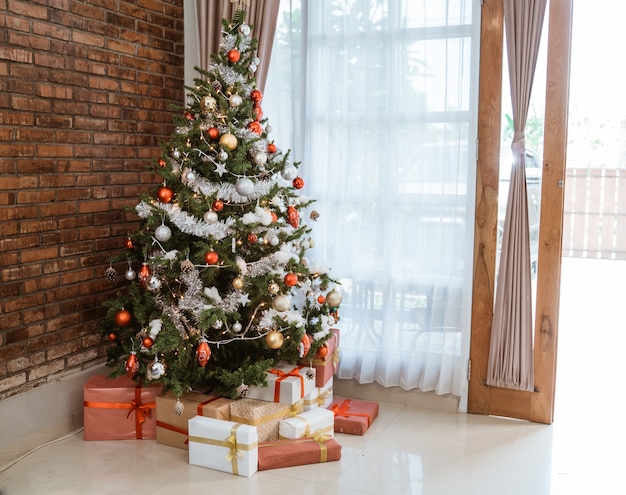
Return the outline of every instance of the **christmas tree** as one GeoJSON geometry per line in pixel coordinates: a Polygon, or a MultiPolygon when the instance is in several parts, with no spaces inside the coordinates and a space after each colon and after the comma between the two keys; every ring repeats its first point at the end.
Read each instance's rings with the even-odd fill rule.
{"type": "Polygon", "coordinates": [[[322,353],[331,328],[335,325],[341,296],[328,272],[314,267],[305,254],[313,244],[305,218],[318,219],[311,200],[299,194],[305,183],[298,173],[299,163],[292,163],[270,138],[271,129],[261,109],[262,95],[256,87],[254,74],[259,61],[256,55],[256,42],[242,10],[236,13],[232,22],[224,20],[220,50],[206,70],[199,69],[194,88],[188,88],[187,101],[175,117],[176,128],[152,166],[163,179],[159,187],[145,195],[135,209],[141,220],[139,230],[131,235],[104,275],[112,282],[118,278],[113,262],[127,266],[124,285],[107,304],[108,309],[100,330],[110,341],[107,364],[113,368],[112,377],[127,373],[137,381],[161,383],[177,395],[201,384],[232,398],[245,395],[247,385],[266,385],[266,372],[279,362],[294,363],[300,358],[312,360],[316,353],[322,353]]]}

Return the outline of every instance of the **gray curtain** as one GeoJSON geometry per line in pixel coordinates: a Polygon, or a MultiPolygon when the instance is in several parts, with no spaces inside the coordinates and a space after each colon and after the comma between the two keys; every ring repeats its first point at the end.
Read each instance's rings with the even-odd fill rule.
{"type": "Polygon", "coordinates": [[[514,136],[511,146],[514,157],[504,227],[491,336],[487,385],[530,391],[534,391],[532,299],[529,230],[525,164],[525,129],[543,22],[547,0],[504,0],[504,11],[510,86],[514,127],[514,136]]]}
{"type": "Polygon", "coordinates": [[[241,9],[246,11],[246,23],[252,27],[252,34],[258,41],[257,57],[261,60],[255,75],[258,89],[263,91],[267,75],[280,4],[280,0],[246,0],[242,1],[220,0],[197,0],[197,12],[200,68],[206,69],[209,65],[211,60],[211,54],[218,53],[221,37],[222,19],[232,19],[236,10],[241,9]]]}

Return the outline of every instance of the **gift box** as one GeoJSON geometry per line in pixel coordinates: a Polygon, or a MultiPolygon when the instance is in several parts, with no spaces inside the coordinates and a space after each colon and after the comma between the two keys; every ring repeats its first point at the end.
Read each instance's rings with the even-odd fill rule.
{"type": "Polygon", "coordinates": [[[311,366],[316,370],[315,387],[323,387],[331,379],[338,369],[340,357],[339,340],[339,329],[331,329],[332,334],[326,342],[327,351],[324,357],[320,354],[310,357],[305,357],[297,361],[301,365],[311,366]]]}
{"type": "Polygon", "coordinates": [[[320,408],[315,408],[291,417],[284,419],[279,422],[279,439],[297,439],[305,437],[316,437],[322,435],[327,435],[332,438],[334,431],[334,413],[328,409],[320,408]]]}
{"type": "Polygon", "coordinates": [[[230,421],[230,400],[226,398],[193,392],[185,393],[179,398],[170,393],[162,395],[156,397],[156,442],[188,450],[188,420],[197,415],[230,421]]]}
{"type": "Polygon", "coordinates": [[[304,398],[303,404],[303,408],[305,411],[319,407],[326,408],[333,402],[333,377],[322,387],[315,387],[313,391],[304,398]]]}
{"type": "Polygon", "coordinates": [[[256,427],[234,422],[200,416],[196,416],[188,421],[189,441],[189,464],[205,467],[246,477],[252,476],[258,470],[258,437],[256,427]]]}
{"type": "Polygon", "coordinates": [[[312,392],[315,387],[315,371],[307,366],[295,366],[288,364],[280,364],[267,372],[267,387],[261,387],[253,386],[249,387],[246,398],[248,398],[281,403],[291,405],[296,403],[312,392]]]}
{"type": "Polygon", "coordinates": [[[379,409],[379,404],[375,402],[340,398],[335,398],[328,409],[334,413],[334,431],[338,433],[344,433],[356,435],[363,435],[377,416],[379,409]]]}
{"type": "Polygon", "coordinates": [[[258,437],[260,442],[265,442],[278,440],[279,436],[279,422],[286,417],[298,414],[303,410],[303,402],[299,400],[296,404],[290,405],[254,399],[245,398],[231,402],[230,410],[231,420],[237,422],[257,427],[258,437]]]}
{"type": "Polygon", "coordinates": [[[260,443],[258,449],[258,470],[266,470],[293,466],[336,461],[341,460],[341,445],[335,440],[327,436],[322,436],[317,438],[307,438],[292,440],[284,440],[273,442],[260,443]]]}
{"type": "Polygon", "coordinates": [[[162,391],[162,385],[155,385],[144,387],[137,385],[130,377],[109,378],[104,375],[92,375],[83,387],[84,407],[84,440],[113,440],[156,439],[156,415],[154,411],[156,404],[155,399],[162,391]]]}

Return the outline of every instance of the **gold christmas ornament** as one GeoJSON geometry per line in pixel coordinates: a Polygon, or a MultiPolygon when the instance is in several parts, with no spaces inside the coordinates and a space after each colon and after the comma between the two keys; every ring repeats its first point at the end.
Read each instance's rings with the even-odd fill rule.
{"type": "Polygon", "coordinates": [[[284,340],[283,333],[276,331],[271,331],[265,336],[266,344],[272,349],[279,349],[283,344],[284,340]]]}
{"type": "Polygon", "coordinates": [[[201,109],[204,111],[212,111],[216,109],[217,107],[217,100],[213,97],[209,95],[203,96],[200,102],[201,109]]]}
{"type": "Polygon", "coordinates": [[[221,136],[219,141],[222,146],[229,151],[230,151],[234,150],[237,146],[238,145],[238,141],[236,137],[233,134],[227,133],[221,136]]]}
{"type": "Polygon", "coordinates": [[[337,307],[341,304],[342,298],[341,294],[333,288],[326,296],[326,303],[331,307],[337,307]]]}
{"type": "Polygon", "coordinates": [[[280,289],[279,285],[275,282],[271,282],[268,286],[268,292],[273,296],[279,293],[280,289]]]}
{"type": "Polygon", "coordinates": [[[279,312],[283,312],[287,311],[290,307],[290,301],[289,297],[283,294],[279,294],[273,299],[272,306],[275,310],[279,312]]]}
{"type": "Polygon", "coordinates": [[[243,288],[244,284],[244,282],[242,278],[240,277],[235,277],[231,282],[234,289],[239,290],[243,288]]]}

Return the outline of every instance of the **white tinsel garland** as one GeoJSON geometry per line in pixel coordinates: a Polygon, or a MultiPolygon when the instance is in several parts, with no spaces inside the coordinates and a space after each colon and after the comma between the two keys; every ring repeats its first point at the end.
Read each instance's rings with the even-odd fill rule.
{"type": "Polygon", "coordinates": [[[274,185],[271,181],[260,181],[254,182],[254,192],[248,196],[242,196],[236,190],[235,185],[227,182],[217,183],[209,181],[203,177],[201,177],[190,168],[186,168],[182,173],[183,182],[195,192],[204,194],[206,196],[210,196],[217,195],[221,200],[237,204],[246,204],[266,196],[274,185]],[[197,176],[193,181],[188,181],[186,177],[190,171],[197,176]]]}
{"type": "Polygon", "coordinates": [[[184,211],[175,205],[163,203],[151,204],[142,201],[136,206],[136,210],[140,218],[148,218],[152,213],[154,209],[159,209],[167,214],[171,223],[175,225],[181,232],[194,235],[203,238],[212,238],[216,240],[220,240],[229,236],[234,232],[232,227],[235,222],[234,218],[228,218],[221,222],[217,222],[213,224],[209,224],[198,219],[184,211]]]}

